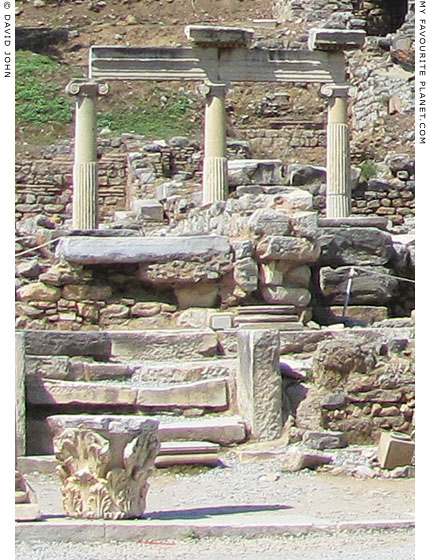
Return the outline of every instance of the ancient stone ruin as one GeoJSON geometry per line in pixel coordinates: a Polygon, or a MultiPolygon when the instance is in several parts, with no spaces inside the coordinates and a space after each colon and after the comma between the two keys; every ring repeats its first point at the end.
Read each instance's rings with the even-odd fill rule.
{"type": "MultiPolygon", "coordinates": [[[[71,80],[66,90],[76,99],[74,142],[55,147],[41,166],[23,162],[17,177],[17,193],[34,202],[17,205],[18,236],[17,271],[17,467],[34,457],[56,454],[66,516],[110,519],[142,517],[151,469],[176,464],[216,465],[219,450],[252,441],[300,442],[314,450],[378,443],[382,433],[414,434],[414,237],[401,227],[413,217],[414,163],[407,153],[387,157],[379,176],[363,179],[363,171],[351,162],[349,98],[359,95],[349,80],[349,56],[363,47],[366,34],[359,25],[337,28],[335,24],[309,28],[306,45],[296,48],[255,47],[250,28],[191,25],[186,28],[188,47],[94,47],[90,49],[88,78],[71,80]],[[286,166],[277,152],[269,159],[252,157],[250,142],[227,138],[226,106],[230,84],[246,82],[316,85],[327,106],[325,137],[326,166],[292,163],[286,166]],[[109,93],[105,82],[117,80],[197,81],[204,101],[204,140],[202,145],[183,137],[152,141],[130,133],[105,141],[96,134],[96,97],[109,93]],[[46,190],[55,219],[41,211],[40,185],[46,190]]],[[[400,7],[393,16],[370,21],[395,32],[405,22],[400,7]]]]}

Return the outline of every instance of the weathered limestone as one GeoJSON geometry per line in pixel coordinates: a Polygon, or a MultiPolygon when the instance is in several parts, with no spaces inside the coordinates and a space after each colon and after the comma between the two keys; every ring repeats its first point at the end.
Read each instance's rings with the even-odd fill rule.
{"type": "Polygon", "coordinates": [[[392,469],[399,466],[411,465],[412,463],[415,450],[415,445],[411,437],[407,434],[396,432],[383,432],[380,437],[378,449],[378,460],[382,468],[388,469],[392,469]]]}
{"type": "Polygon", "coordinates": [[[15,336],[15,457],[25,455],[26,449],[25,441],[26,435],[25,387],[25,345],[23,333],[18,332],[15,336]]]}
{"type": "MultiPolygon", "coordinates": [[[[246,425],[242,419],[234,416],[227,416],[223,417],[203,418],[181,420],[167,418],[161,421],[158,428],[158,435],[160,442],[181,441],[207,441],[227,446],[245,441],[247,434],[246,425]]],[[[91,431],[115,431],[132,432],[144,425],[149,418],[135,415],[99,415],[95,416],[85,415],[56,415],[48,418],[49,425],[57,432],[67,428],[74,428],[78,426],[91,431]]]]}
{"type": "Polygon", "coordinates": [[[149,487],[147,480],[151,473],[154,462],[159,450],[158,429],[158,421],[142,418],[138,428],[132,429],[119,422],[111,422],[107,425],[96,429],[88,429],[84,423],[71,428],[62,429],[61,422],[57,422],[57,417],[53,416],[48,421],[54,433],[54,448],[59,465],[56,469],[62,482],[63,506],[66,514],[71,517],[95,519],[113,519],[141,517],[145,509],[146,497],[149,487]]]}
{"type": "Polygon", "coordinates": [[[350,86],[345,83],[344,58],[341,51],[359,49],[364,45],[365,37],[365,31],[355,30],[311,29],[308,43],[310,50],[325,51],[329,52],[329,59],[331,63],[343,69],[343,76],[334,83],[325,83],[320,90],[321,96],[329,99],[327,134],[327,190],[326,213],[328,218],[340,218],[348,216],[351,212],[351,176],[349,138],[347,112],[347,97],[350,86]]]}
{"type": "Polygon", "coordinates": [[[76,96],[75,141],[75,156],[73,172],[73,220],[72,225],[74,230],[98,229],[98,179],[97,175],[96,112],[96,96],[107,94],[108,88],[106,84],[101,84],[91,80],[72,80],[66,87],[67,93],[76,96]]]}
{"type": "Polygon", "coordinates": [[[144,361],[135,371],[132,377],[132,381],[136,383],[166,382],[168,381],[173,383],[192,382],[222,377],[226,378],[235,376],[237,365],[236,359],[227,359],[218,357],[217,359],[210,359],[186,361],[176,361],[170,360],[165,362],[153,361],[144,361]]]}
{"type": "Polygon", "coordinates": [[[324,84],[320,91],[322,97],[328,98],[327,150],[326,156],[327,160],[327,185],[326,214],[328,218],[340,218],[349,216],[351,212],[351,177],[347,103],[348,85],[338,85],[324,84]]]}
{"type": "Polygon", "coordinates": [[[329,265],[333,266],[348,265],[386,265],[394,254],[392,238],[389,234],[373,227],[338,227],[336,228],[328,227],[322,229],[319,238],[321,246],[321,255],[319,261],[320,265],[329,265]]]}
{"type": "Polygon", "coordinates": [[[256,247],[257,254],[262,261],[267,260],[282,260],[299,265],[300,264],[312,263],[316,261],[320,253],[320,248],[318,244],[307,239],[303,239],[285,236],[274,236],[266,236],[256,247]]]}
{"type": "Polygon", "coordinates": [[[37,501],[36,494],[24,477],[18,470],[15,470],[15,521],[34,521],[40,519],[40,509],[37,501]]]}
{"type": "Polygon", "coordinates": [[[119,331],[110,333],[112,344],[112,356],[120,359],[139,360],[191,359],[217,355],[217,338],[215,332],[210,329],[187,329],[185,330],[156,330],[140,332],[132,331],[119,331]]]}
{"type": "Polygon", "coordinates": [[[213,257],[219,258],[228,257],[231,251],[231,247],[227,237],[215,235],[206,235],[204,236],[162,237],[89,237],[81,236],[61,238],[56,250],[56,255],[74,263],[89,264],[142,263],[142,262],[165,263],[175,260],[208,260],[213,257]]]}
{"type": "Polygon", "coordinates": [[[230,160],[228,163],[228,177],[230,186],[251,185],[278,185],[283,182],[282,171],[282,161],[277,159],[266,159],[262,160],[254,159],[241,159],[237,160],[230,160]]]}
{"type": "Polygon", "coordinates": [[[280,437],[282,428],[282,386],[279,365],[279,352],[280,346],[278,330],[267,330],[255,329],[238,331],[238,348],[239,364],[237,382],[237,396],[239,412],[250,423],[251,435],[255,438],[261,440],[270,440],[280,437]]]}
{"type": "Polygon", "coordinates": [[[220,200],[226,200],[228,192],[227,163],[226,150],[226,127],[225,100],[226,84],[207,82],[199,88],[201,93],[205,98],[205,123],[203,177],[203,196],[202,200],[204,204],[210,203],[220,200]]]}

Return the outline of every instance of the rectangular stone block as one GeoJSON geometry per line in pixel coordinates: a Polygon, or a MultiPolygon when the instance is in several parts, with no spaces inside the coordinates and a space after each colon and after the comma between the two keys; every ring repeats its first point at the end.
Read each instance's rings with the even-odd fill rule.
{"type": "Polygon", "coordinates": [[[74,404],[78,405],[82,404],[103,406],[120,405],[126,406],[136,404],[137,390],[133,388],[124,386],[102,385],[104,384],[55,381],[44,381],[28,380],[27,385],[27,402],[34,405],[57,405],[74,404]]]}
{"type": "Polygon", "coordinates": [[[167,408],[188,408],[192,407],[207,408],[215,408],[220,409],[228,407],[227,385],[224,380],[211,380],[185,384],[178,384],[174,386],[138,389],[136,405],[144,407],[167,408]]]}
{"type": "Polygon", "coordinates": [[[309,33],[308,45],[310,50],[336,51],[360,49],[365,44],[366,33],[362,30],[324,29],[312,28],[309,33]]]}
{"type": "Polygon", "coordinates": [[[239,413],[249,422],[252,436],[260,440],[270,440],[280,437],[282,429],[282,387],[279,362],[280,354],[280,345],[279,332],[275,330],[266,330],[260,329],[250,330],[246,329],[238,332],[238,350],[239,364],[237,382],[237,396],[239,413]]]}
{"type": "Polygon", "coordinates": [[[111,342],[108,333],[98,332],[77,332],[43,331],[25,331],[25,348],[26,354],[33,355],[82,356],[90,356],[100,360],[109,358],[111,353],[111,342]]]}
{"type": "Polygon", "coordinates": [[[181,359],[186,358],[191,359],[206,356],[215,356],[217,352],[217,338],[215,332],[210,329],[189,330],[158,330],[138,332],[134,331],[111,332],[112,348],[112,356],[120,359],[143,360],[181,359]]]}
{"type": "Polygon", "coordinates": [[[214,235],[206,235],[202,236],[164,237],[92,237],[88,236],[62,237],[56,249],[56,256],[64,258],[70,262],[82,264],[104,264],[127,263],[160,262],[165,263],[174,260],[183,260],[201,258],[206,260],[219,255],[228,255],[231,251],[231,247],[227,237],[214,235]]]}
{"type": "Polygon", "coordinates": [[[232,328],[233,324],[233,313],[223,313],[221,314],[215,314],[210,317],[210,327],[215,330],[225,329],[228,328],[232,328]]]}
{"type": "Polygon", "coordinates": [[[412,463],[415,449],[415,445],[410,436],[399,432],[383,432],[381,435],[377,455],[381,468],[388,469],[392,469],[399,466],[411,465],[412,463]]]}

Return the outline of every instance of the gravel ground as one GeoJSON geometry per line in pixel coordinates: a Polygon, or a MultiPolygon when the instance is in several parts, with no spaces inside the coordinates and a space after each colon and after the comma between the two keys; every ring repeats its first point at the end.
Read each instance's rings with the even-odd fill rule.
{"type": "MultiPolygon", "coordinates": [[[[224,466],[211,469],[200,467],[187,468],[157,469],[151,478],[145,514],[151,518],[160,519],[167,518],[174,519],[214,517],[218,514],[254,510],[286,509],[292,520],[297,516],[311,516],[318,521],[393,520],[414,519],[414,479],[359,478],[305,470],[295,473],[283,472],[281,458],[261,460],[251,463],[242,463],[232,451],[221,456],[224,466]]],[[[196,538],[184,541],[100,543],[67,543],[17,542],[15,560],[145,560],[183,560],[217,560],[227,551],[232,559],[260,560],[262,555],[269,560],[411,560],[415,558],[414,545],[414,530],[400,529],[395,531],[364,531],[325,533],[315,533],[299,536],[249,538],[227,537],[196,538]]],[[[46,517],[62,515],[61,496],[57,476],[32,474],[26,477],[36,492],[42,512],[46,517]]],[[[350,455],[346,454],[336,462],[345,464],[358,454],[352,449],[350,455]]]]}
{"type": "Polygon", "coordinates": [[[310,535],[299,537],[267,537],[254,539],[234,538],[215,538],[174,542],[170,541],[159,542],[113,543],[95,544],[22,542],[17,544],[15,560],[92,560],[202,560],[219,560],[222,554],[228,553],[231,560],[259,560],[263,557],[269,560],[414,560],[414,535],[412,530],[401,530],[394,532],[361,531],[353,533],[342,532],[329,535],[310,535]]]}
{"type": "MultiPolygon", "coordinates": [[[[147,498],[146,514],[150,517],[201,517],[209,514],[214,515],[230,510],[233,514],[236,508],[273,509],[277,508],[288,509],[292,515],[311,515],[319,520],[328,519],[335,521],[353,521],[357,519],[414,519],[414,479],[357,478],[317,472],[306,469],[296,473],[282,472],[282,458],[268,459],[250,463],[241,463],[231,451],[221,458],[225,467],[209,468],[199,467],[187,468],[157,469],[150,479],[150,488],[147,498]]],[[[33,475],[26,477],[36,492],[42,513],[49,516],[62,514],[60,487],[56,475],[33,475]]]]}

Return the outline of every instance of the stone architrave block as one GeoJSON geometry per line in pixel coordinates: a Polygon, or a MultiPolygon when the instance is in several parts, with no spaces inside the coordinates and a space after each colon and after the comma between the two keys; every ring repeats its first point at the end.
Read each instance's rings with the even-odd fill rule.
{"type": "Polygon", "coordinates": [[[415,445],[411,437],[407,434],[396,432],[383,432],[380,438],[377,455],[381,468],[388,469],[392,469],[400,466],[411,465],[412,463],[415,450],[415,445]]]}
{"type": "Polygon", "coordinates": [[[326,228],[322,229],[319,239],[321,246],[321,250],[320,261],[321,265],[341,266],[344,265],[386,265],[394,253],[392,237],[387,233],[376,228],[368,227],[337,227],[335,228],[326,228]]]}
{"type": "Polygon", "coordinates": [[[307,239],[283,236],[268,236],[259,243],[256,248],[257,254],[261,260],[283,260],[298,264],[304,264],[313,263],[318,259],[320,252],[320,248],[318,243],[312,242],[307,239]]]}
{"type": "Polygon", "coordinates": [[[62,257],[68,261],[81,264],[94,264],[139,263],[149,262],[156,263],[166,263],[176,260],[194,260],[198,259],[205,261],[215,258],[225,257],[231,253],[231,246],[227,237],[216,235],[198,235],[200,236],[132,237],[90,237],[86,236],[66,237],[61,238],[56,250],[57,257],[62,257]]]}
{"type": "Polygon", "coordinates": [[[310,50],[336,51],[353,50],[359,49],[363,47],[366,39],[366,32],[362,30],[354,30],[313,28],[309,30],[308,46],[310,50]]]}
{"type": "Polygon", "coordinates": [[[245,329],[238,332],[238,351],[239,363],[237,379],[237,390],[238,408],[240,413],[250,425],[251,435],[258,440],[271,440],[280,437],[282,429],[282,385],[279,362],[280,354],[279,330],[245,329]]]}

